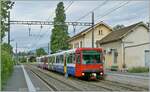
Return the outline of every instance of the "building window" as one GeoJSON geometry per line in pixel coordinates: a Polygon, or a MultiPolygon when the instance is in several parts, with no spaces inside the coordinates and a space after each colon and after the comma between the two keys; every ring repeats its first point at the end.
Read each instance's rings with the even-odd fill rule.
{"type": "Polygon", "coordinates": [[[101,30],[99,30],[99,35],[103,35],[103,31],[101,30]]]}
{"type": "Polygon", "coordinates": [[[74,46],[74,48],[79,48],[79,43],[75,43],[74,46]]]}
{"type": "Polygon", "coordinates": [[[82,41],[80,41],[80,47],[82,47],[82,41]]]}

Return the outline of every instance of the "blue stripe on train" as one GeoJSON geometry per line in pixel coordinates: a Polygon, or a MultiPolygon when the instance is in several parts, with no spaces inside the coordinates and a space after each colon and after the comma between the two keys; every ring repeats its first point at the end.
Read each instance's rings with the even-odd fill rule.
{"type": "Polygon", "coordinates": [[[73,76],[75,75],[75,67],[71,66],[67,66],[67,73],[73,76]]]}
{"type": "Polygon", "coordinates": [[[61,65],[53,65],[53,69],[58,72],[63,73],[64,73],[64,67],[61,65]]]}
{"type": "MultiPolygon", "coordinates": [[[[53,65],[53,70],[58,71],[56,72],[64,73],[64,66],[62,65],[53,65]]],[[[68,66],[67,64],[67,73],[73,76],[75,75],[75,67],[73,66],[68,66]]]]}

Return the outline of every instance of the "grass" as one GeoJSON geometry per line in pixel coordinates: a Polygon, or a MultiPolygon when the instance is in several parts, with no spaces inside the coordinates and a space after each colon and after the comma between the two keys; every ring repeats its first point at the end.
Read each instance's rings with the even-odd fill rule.
{"type": "Polygon", "coordinates": [[[118,66],[116,65],[112,65],[114,66],[111,66],[110,70],[113,71],[117,71],[118,70],[118,66]]]}
{"type": "Polygon", "coordinates": [[[133,73],[142,73],[149,72],[149,68],[147,67],[132,67],[134,68],[130,68],[129,67],[128,72],[133,73]]]}

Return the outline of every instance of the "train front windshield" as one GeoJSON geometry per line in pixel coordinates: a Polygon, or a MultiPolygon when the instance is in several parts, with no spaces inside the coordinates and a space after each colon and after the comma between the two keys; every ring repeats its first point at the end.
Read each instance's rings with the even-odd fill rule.
{"type": "Polygon", "coordinates": [[[83,51],[82,56],[83,54],[82,64],[95,64],[102,63],[101,58],[100,60],[101,54],[102,53],[95,51],[83,51]]]}

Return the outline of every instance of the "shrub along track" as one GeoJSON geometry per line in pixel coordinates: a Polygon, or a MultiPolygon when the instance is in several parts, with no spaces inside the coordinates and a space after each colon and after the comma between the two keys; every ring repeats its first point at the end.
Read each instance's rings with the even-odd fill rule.
{"type": "Polygon", "coordinates": [[[128,85],[129,84],[123,84],[118,82],[114,82],[105,80],[91,81],[87,81],[78,79],[73,77],[69,77],[69,78],[67,81],[66,78],[63,78],[65,77],[56,73],[51,72],[40,69],[34,66],[29,66],[31,67],[35,69],[37,70],[35,71],[39,71],[44,74],[52,78],[53,78],[58,81],[63,83],[68,86],[73,86],[70,88],[72,88],[77,91],[81,90],[83,91],[87,91],[85,90],[90,91],[123,91],[121,90],[126,91],[144,91],[149,90],[144,88],[128,85]]]}

